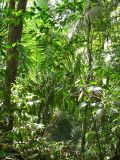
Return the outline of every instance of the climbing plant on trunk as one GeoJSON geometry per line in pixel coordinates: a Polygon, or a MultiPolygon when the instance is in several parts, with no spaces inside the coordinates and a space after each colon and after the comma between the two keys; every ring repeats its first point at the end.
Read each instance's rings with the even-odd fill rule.
{"type": "Polygon", "coordinates": [[[9,118],[8,119],[8,123],[4,130],[11,130],[13,127],[13,116],[12,114],[14,110],[13,105],[11,101],[11,88],[13,83],[14,85],[16,78],[18,65],[19,49],[19,43],[21,39],[23,27],[23,14],[24,14],[26,10],[27,0],[21,0],[17,1],[13,0],[10,0],[9,3],[9,10],[8,8],[9,14],[9,18],[8,35],[8,42],[7,57],[6,64],[5,81],[5,89],[4,106],[6,108],[4,108],[7,113],[9,118]]]}

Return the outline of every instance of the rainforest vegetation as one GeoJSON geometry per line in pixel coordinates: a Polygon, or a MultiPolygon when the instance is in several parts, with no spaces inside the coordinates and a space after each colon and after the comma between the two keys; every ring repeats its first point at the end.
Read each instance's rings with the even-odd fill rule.
{"type": "Polygon", "coordinates": [[[0,0],[0,160],[120,160],[120,4],[119,0],[0,0]]]}

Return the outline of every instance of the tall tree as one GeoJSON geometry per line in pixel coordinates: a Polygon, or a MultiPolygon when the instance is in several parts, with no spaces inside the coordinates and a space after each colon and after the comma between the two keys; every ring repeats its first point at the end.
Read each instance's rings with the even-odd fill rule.
{"type": "Polygon", "coordinates": [[[13,127],[13,116],[12,114],[14,110],[13,105],[11,101],[11,88],[13,83],[14,85],[16,78],[18,65],[19,49],[18,50],[19,43],[21,39],[23,28],[23,16],[26,10],[27,0],[21,0],[17,1],[13,0],[10,0],[9,3],[9,11],[10,13],[9,18],[8,35],[8,43],[9,47],[7,50],[7,59],[6,64],[5,81],[5,96],[4,103],[5,111],[7,112],[8,116],[7,122],[9,122],[6,125],[5,130],[7,129],[8,131],[12,129],[13,127]]]}

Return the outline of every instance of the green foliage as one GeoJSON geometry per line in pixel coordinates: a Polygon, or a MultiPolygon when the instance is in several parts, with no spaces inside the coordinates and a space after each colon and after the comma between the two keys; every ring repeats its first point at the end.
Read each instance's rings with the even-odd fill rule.
{"type": "MultiPolygon", "coordinates": [[[[95,1],[91,1],[91,10],[88,5],[84,0],[72,1],[65,1],[61,2],[57,1],[54,5],[43,0],[32,2],[24,15],[24,30],[20,44],[13,43],[11,47],[18,47],[19,53],[18,70],[15,84],[12,84],[12,97],[11,101],[14,108],[14,126],[12,133],[8,133],[8,138],[12,139],[14,147],[18,148],[26,159],[61,160],[104,159],[109,159],[111,157],[120,155],[119,140],[120,124],[119,126],[120,116],[120,74],[120,46],[119,48],[120,40],[120,20],[119,15],[120,7],[112,1],[102,1],[102,8],[105,15],[96,17],[93,13],[95,7],[99,5],[95,1]]],[[[7,45],[7,25],[9,12],[4,10],[5,14],[3,17],[0,17],[0,52],[1,56],[0,69],[0,104],[1,116],[8,116],[2,112],[3,108],[4,74],[6,67],[6,51],[10,46],[7,45]]],[[[0,143],[4,141],[4,135],[1,128],[1,120],[0,122],[0,143]]],[[[21,15],[21,11],[15,14],[17,18],[21,15]]],[[[4,152],[0,151],[0,156],[5,157],[4,152]]],[[[15,24],[19,22],[15,18],[15,24]]]]}

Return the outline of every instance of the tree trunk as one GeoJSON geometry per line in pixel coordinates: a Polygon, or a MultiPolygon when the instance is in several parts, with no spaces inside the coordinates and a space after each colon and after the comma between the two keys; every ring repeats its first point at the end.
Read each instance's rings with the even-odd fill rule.
{"type": "MultiPolygon", "coordinates": [[[[87,17],[86,22],[87,26],[86,24],[87,30],[86,34],[87,40],[87,49],[88,65],[88,74],[86,78],[86,84],[87,86],[92,78],[92,55],[91,40],[90,34],[91,32],[91,24],[90,19],[91,18],[87,17]]],[[[87,125],[87,111],[88,105],[87,105],[84,110],[83,115],[82,131],[81,144],[81,152],[83,159],[85,158],[84,155],[85,155],[86,147],[86,141],[87,125]]],[[[90,0],[86,0],[87,10],[90,9],[91,5],[90,0]]]]}
{"type": "Polygon", "coordinates": [[[9,20],[8,33],[8,43],[9,47],[7,50],[7,59],[6,64],[5,81],[5,93],[4,104],[5,110],[7,114],[7,124],[5,124],[3,125],[7,127],[3,128],[8,131],[12,130],[13,126],[13,113],[14,109],[13,105],[11,101],[11,90],[12,84],[14,84],[16,80],[17,71],[18,63],[19,53],[18,46],[21,39],[22,32],[23,28],[23,15],[26,9],[27,0],[19,0],[17,6],[16,5],[16,1],[14,0],[10,0],[9,5],[10,16],[9,20]],[[13,10],[15,14],[17,12],[21,10],[23,12],[18,16],[20,17],[16,17],[14,13],[13,15],[13,10]]]}

